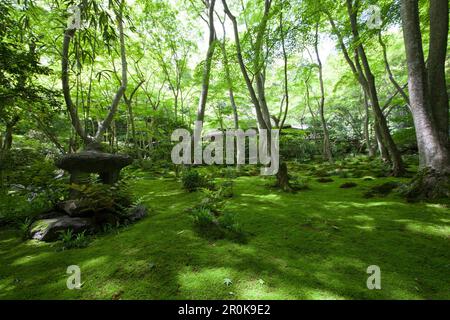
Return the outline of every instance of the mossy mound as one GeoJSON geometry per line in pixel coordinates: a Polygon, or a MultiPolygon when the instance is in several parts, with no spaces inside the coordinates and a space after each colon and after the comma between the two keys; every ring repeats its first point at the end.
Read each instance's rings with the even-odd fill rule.
{"type": "Polygon", "coordinates": [[[346,189],[351,188],[357,187],[356,186],[358,185],[354,182],[346,182],[342,184],[341,183],[340,188],[346,189]]]}
{"type": "Polygon", "coordinates": [[[394,181],[391,181],[375,186],[365,193],[364,196],[366,198],[370,198],[372,197],[379,196],[383,197],[388,195],[395,189],[401,186],[401,183],[394,181]]]}

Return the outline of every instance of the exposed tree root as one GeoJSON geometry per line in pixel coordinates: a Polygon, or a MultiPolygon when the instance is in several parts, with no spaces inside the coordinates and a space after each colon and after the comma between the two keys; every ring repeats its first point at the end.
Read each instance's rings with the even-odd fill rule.
{"type": "Polygon", "coordinates": [[[282,162],[281,161],[280,166],[278,172],[276,175],[277,181],[276,186],[286,192],[294,192],[295,188],[290,184],[289,180],[289,176],[287,171],[287,167],[286,163],[282,162]]]}
{"type": "Polygon", "coordinates": [[[405,186],[401,193],[411,202],[421,200],[428,200],[433,199],[446,198],[450,197],[450,174],[446,173],[442,173],[437,171],[430,168],[427,168],[422,170],[414,177],[410,183],[405,186]]]}

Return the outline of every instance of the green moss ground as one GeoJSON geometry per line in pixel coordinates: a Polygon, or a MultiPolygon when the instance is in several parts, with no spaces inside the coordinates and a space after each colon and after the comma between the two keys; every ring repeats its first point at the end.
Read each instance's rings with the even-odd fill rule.
{"type": "Polygon", "coordinates": [[[248,232],[248,243],[240,244],[226,240],[211,241],[194,232],[191,220],[185,209],[195,204],[202,197],[200,193],[185,193],[174,179],[152,179],[146,177],[134,183],[135,194],[145,197],[145,203],[153,209],[149,217],[116,233],[99,236],[86,248],[58,252],[57,245],[22,240],[19,231],[0,229],[0,299],[300,299],[450,299],[450,212],[447,206],[426,203],[410,204],[393,195],[383,198],[366,199],[361,196],[369,187],[394,179],[378,178],[371,180],[333,177],[333,183],[319,183],[312,179],[309,185],[311,189],[294,194],[286,194],[269,187],[271,181],[260,177],[241,177],[235,180],[235,195],[226,209],[236,213],[244,231],[248,232]],[[82,290],[69,290],[66,286],[66,267],[73,264],[81,266],[82,290]],[[378,265],[381,269],[381,290],[366,289],[367,269],[368,265],[378,265]],[[355,181],[359,186],[349,189],[338,188],[343,182],[355,181]],[[224,284],[225,277],[232,280],[230,287],[224,284]]]}

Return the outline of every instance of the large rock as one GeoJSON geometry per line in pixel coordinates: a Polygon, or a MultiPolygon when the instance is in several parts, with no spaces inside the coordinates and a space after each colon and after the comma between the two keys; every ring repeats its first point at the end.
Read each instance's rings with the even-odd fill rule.
{"type": "Polygon", "coordinates": [[[48,242],[57,240],[60,236],[61,232],[59,231],[65,231],[71,229],[73,232],[75,234],[90,230],[94,227],[93,220],[89,218],[71,217],[66,215],[58,217],[47,219],[38,220],[31,225],[30,230],[30,237],[34,239],[48,242]]]}
{"type": "Polygon", "coordinates": [[[134,207],[131,211],[127,217],[127,218],[130,222],[134,222],[142,219],[148,215],[148,211],[147,208],[141,205],[137,205],[139,206],[134,207]]]}

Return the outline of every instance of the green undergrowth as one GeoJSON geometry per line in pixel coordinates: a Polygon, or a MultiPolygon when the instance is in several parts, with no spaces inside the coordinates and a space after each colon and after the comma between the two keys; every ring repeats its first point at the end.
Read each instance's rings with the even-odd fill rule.
{"type": "Polygon", "coordinates": [[[263,178],[259,176],[243,176],[234,178],[233,197],[227,200],[226,211],[231,213],[247,236],[245,243],[224,239],[207,238],[199,234],[187,209],[198,205],[204,196],[201,191],[186,192],[178,179],[144,175],[132,182],[132,190],[142,203],[152,209],[150,216],[135,224],[94,238],[87,247],[60,251],[60,243],[48,244],[31,240],[23,241],[19,231],[11,229],[0,229],[0,299],[289,299],[450,299],[448,276],[450,272],[450,213],[447,205],[427,203],[408,203],[394,193],[368,198],[363,197],[373,187],[388,182],[403,182],[408,180],[386,177],[376,177],[370,169],[361,178],[332,176],[332,182],[319,183],[308,167],[296,170],[295,175],[301,176],[308,189],[295,193],[285,193],[273,188],[273,178],[263,178]],[[66,286],[68,265],[78,265],[81,269],[81,290],[69,290],[66,286]],[[381,290],[367,290],[367,268],[372,264],[381,268],[381,290]],[[351,189],[339,188],[343,183],[356,183],[351,189]],[[224,285],[224,278],[232,281],[224,285]]]}

